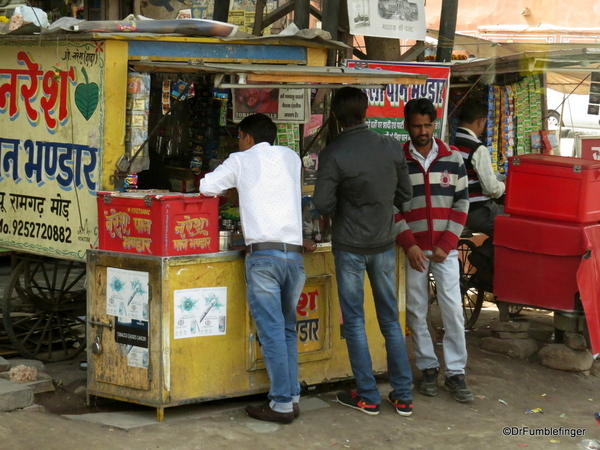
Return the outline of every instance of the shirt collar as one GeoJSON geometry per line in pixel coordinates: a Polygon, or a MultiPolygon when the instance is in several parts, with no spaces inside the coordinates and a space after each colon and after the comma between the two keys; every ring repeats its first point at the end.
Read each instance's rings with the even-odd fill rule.
{"type": "MultiPolygon", "coordinates": [[[[418,152],[412,141],[413,140],[409,140],[409,151],[413,158],[420,160],[425,160],[426,158],[422,156],[423,155],[419,152],[418,152]]],[[[435,138],[432,141],[432,147],[430,151],[427,156],[427,159],[431,160],[432,159],[436,157],[438,153],[438,145],[435,138]]]]}

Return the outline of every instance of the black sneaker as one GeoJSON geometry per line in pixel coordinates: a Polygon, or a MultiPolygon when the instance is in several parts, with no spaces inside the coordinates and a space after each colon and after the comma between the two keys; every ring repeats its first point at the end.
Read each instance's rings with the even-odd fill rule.
{"type": "Polygon", "coordinates": [[[395,407],[396,411],[399,415],[407,417],[411,415],[413,409],[412,400],[401,400],[393,399],[390,392],[388,399],[391,404],[395,407]]]}
{"type": "Polygon", "coordinates": [[[439,373],[439,368],[431,368],[423,371],[423,376],[418,386],[418,391],[422,394],[428,396],[436,396],[438,391],[437,384],[437,380],[439,373]]]}
{"type": "Polygon", "coordinates": [[[340,404],[356,409],[366,414],[371,415],[379,415],[379,405],[374,404],[370,404],[366,402],[354,391],[345,391],[337,394],[337,399],[340,404]]]}
{"type": "Polygon", "coordinates": [[[474,400],[474,396],[471,392],[467,387],[465,381],[465,374],[458,374],[450,377],[446,377],[444,386],[446,390],[452,393],[454,399],[459,402],[469,402],[474,400]]]}

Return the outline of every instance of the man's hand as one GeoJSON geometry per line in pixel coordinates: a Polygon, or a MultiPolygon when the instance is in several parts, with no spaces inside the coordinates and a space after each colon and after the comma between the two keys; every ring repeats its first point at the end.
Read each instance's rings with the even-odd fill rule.
{"type": "Polygon", "coordinates": [[[411,268],[420,272],[424,272],[427,268],[426,261],[427,263],[428,259],[418,245],[414,245],[409,248],[406,254],[409,261],[409,264],[411,268]]]}
{"type": "Polygon", "coordinates": [[[434,248],[433,252],[429,259],[434,262],[438,263],[442,263],[444,262],[448,255],[445,251],[438,247],[434,247],[434,248]]]}
{"type": "Polygon", "coordinates": [[[317,248],[317,246],[312,240],[308,239],[304,238],[306,239],[303,239],[303,243],[302,245],[305,251],[308,252],[314,252],[317,248]]]}

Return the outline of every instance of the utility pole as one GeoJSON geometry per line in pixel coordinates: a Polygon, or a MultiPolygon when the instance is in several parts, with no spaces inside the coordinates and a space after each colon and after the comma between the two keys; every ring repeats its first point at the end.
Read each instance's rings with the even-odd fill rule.
{"type": "Polygon", "coordinates": [[[442,5],[436,58],[436,62],[450,62],[453,48],[456,28],[458,4],[458,0],[443,0],[442,5]]]}

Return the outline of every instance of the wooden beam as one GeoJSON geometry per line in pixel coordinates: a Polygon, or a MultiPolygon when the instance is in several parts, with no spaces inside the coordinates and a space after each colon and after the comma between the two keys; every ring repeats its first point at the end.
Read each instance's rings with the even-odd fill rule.
{"type": "Polygon", "coordinates": [[[252,34],[256,36],[262,35],[262,29],[264,28],[263,23],[263,19],[264,9],[266,5],[266,0],[256,0],[255,19],[253,26],[253,30],[252,34]]]}
{"type": "Polygon", "coordinates": [[[263,28],[265,28],[271,25],[278,20],[283,17],[290,13],[294,10],[294,1],[290,1],[285,3],[273,11],[267,14],[263,18],[262,24],[263,28]]]}
{"type": "Polygon", "coordinates": [[[412,47],[402,54],[400,56],[400,61],[412,61],[417,59],[426,50],[428,46],[426,45],[424,41],[417,41],[412,47]]]}
{"type": "Polygon", "coordinates": [[[323,2],[322,10],[322,29],[323,29],[329,32],[334,40],[338,40],[338,30],[340,15],[340,0],[328,0],[323,2]]]}
{"type": "Polygon", "coordinates": [[[453,50],[456,27],[458,6],[458,0],[443,0],[442,4],[439,35],[438,36],[438,43],[436,57],[436,62],[450,62],[453,50]]]}
{"type": "Polygon", "coordinates": [[[294,0],[294,22],[300,30],[309,28],[310,4],[310,0],[294,0]]]}
{"type": "Polygon", "coordinates": [[[214,0],[214,5],[213,20],[224,22],[228,22],[229,6],[229,0],[214,0]]]}

